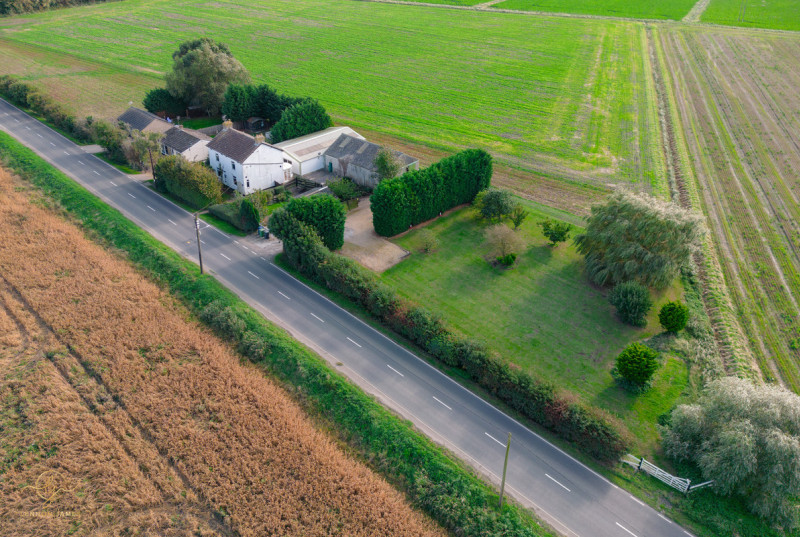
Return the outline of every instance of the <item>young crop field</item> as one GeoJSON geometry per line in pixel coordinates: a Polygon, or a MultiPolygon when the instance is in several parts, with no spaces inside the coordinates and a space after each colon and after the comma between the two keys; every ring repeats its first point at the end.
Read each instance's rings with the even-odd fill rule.
{"type": "Polygon", "coordinates": [[[800,31],[800,2],[796,0],[712,0],[700,19],[704,22],[736,26],[763,28],[800,31]]]}
{"type": "Polygon", "coordinates": [[[506,0],[493,5],[494,8],[546,12],[607,16],[630,18],[680,20],[686,15],[696,2],[696,0],[672,0],[668,1],[660,0],[521,0],[506,0]]]}
{"type": "Polygon", "coordinates": [[[0,420],[4,436],[0,448],[0,495],[4,535],[127,535],[155,533],[174,536],[239,535],[444,535],[443,531],[407,505],[401,494],[366,467],[345,455],[335,442],[315,429],[297,404],[257,368],[243,366],[227,346],[186,319],[188,314],[169,296],[121,260],[88,241],[80,230],[40,206],[48,202],[24,191],[27,187],[2,173],[0,180],[0,420]]]}
{"type": "Polygon", "coordinates": [[[136,75],[167,72],[177,43],[204,35],[227,43],[257,81],[269,83],[285,93],[318,97],[338,122],[445,152],[472,146],[489,149],[501,164],[553,178],[602,186],[627,184],[664,194],[664,164],[658,143],[658,119],[644,26],[625,22],[539,17],[379,3],[332,0],[277,1],[266,4],[243,0],[226,0],[211,4],[194,0],[180,2],[129,0],[123,3],[89,6],[32,16],[1,27],[0,39],[21,46],[36,46],[83,61],[101,62],[108,70],[136,75]]]}
{"type": "MultiPolygon", "coordinates": [[[[591,285],[583,272],[582,259],[570,242],[551,248],[536,223],[547,217],[565,218],[564,214],[527,204],[532,213],[517,231],[528,245],[512,269],[504,270],[491,266],[487,260],[489,249],[483,237],[487,224],[477,221],[471,209],[459,210],[426,226],[437,235],[440,244],[436,251],[426,254],[420,252],[418,231],[411,232],[395,241],[413,254],[380,277],[403,295],[442,315],[449,324],[464,333],[484,341],[503,356],[532,374],[540,376],[582,396],[587,402],[617,414],[624,420],[636,438],[638,452],[649,452],[655,447],[657,436],[655,425],[658,416],[670,410],[682,393],[688,381],[686,363],[674,357],[666,356],[652,390],[643,396],[632,396],[617,386],[610,373],[615,357],[629,343],[661,332],[654,306],[646,329],[633,328],[618,321],[604,291],[591,285]]],[[[679,292],[671,288],[666,294],[657,296],[657,305],[679,292]]]]}
{"type": "Polygon", "coordinates": [[[691,168],[682,171],[697,189],[697,201],[707,215],[716,249],[739,321],[755,357],[765,377],[779,381],[796,391],[800,390],[800,226],[800,98],[797,89],[800,84],[797,60],[800,55],[800,36],[738,30],[683,28],[660,28],[654,35],[663,49],[669,89],[674,92],[678,118],[677,122],[691,159],[691,168]]]}

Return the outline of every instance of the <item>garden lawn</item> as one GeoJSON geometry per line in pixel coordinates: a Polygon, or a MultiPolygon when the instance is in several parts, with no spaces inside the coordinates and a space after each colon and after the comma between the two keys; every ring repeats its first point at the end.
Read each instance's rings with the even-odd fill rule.
{"type": "Polygon", "coordinates": [[[658,306],[680,293],[675,287],[658,296],[646,329],[632,328],[618,321],[605,296],[607,291],[590,285],[584,274],[582,259],[570,242],[551,248],[536,223],[547,217],[561,217],[555,211],[525,203],[531,214],[518,231],[530,244],[512,269],[493,268],[487,261],[487,246],[484,240],[485,223],[477,221],[471,208],[459,210],[428,225],[440,241],[438,250],[427,255],[420,252],[418,230],[394,241],[413,253],[405,260],[382,274],[382,279],[404,296],[440,313],[449,324],[464,333],[484,341],[493,349],[528,372],[552,380],[556,385],[577,393],[588,402],[619,415],[635,435],[637,452],[651,453],[657,441],[656,422],[658,416],[670,410],[688,382],[687,366],[675,357],[665,357],[666,364],[656,373],[654,389],[640,396],[632,396],[617,386],[610,373],[616,356],[627,344],[653,335],[661,331],[656,318],[658,306]]]}
{"type": "MultiPolygon", "coordinates": [[[[644,25],[620,21],[534,17],[504,13],[338,0],[280,0],[256,4],[249,0],[200,1],[128,0],[10,18],[0,25],[0,73],[23,71],[24,77],[72,100],[86,77],[106,80],[107,73],[158,76],[171,69],[171,54],[181,42],[206,36],[226,43],[258,83],[268,83],[284,94],[317,97],[338,123],[449,152],[468,147],[486,148],[503,164],[557,178],[607,187],[611,184],[632,184],[666,195],[664,160],[660,150],[658,114],[644,25]],[[18,50],[34,50],[46,68],[17,61],[18,50]]],[[[130,101],[140,102],[147,89],[137,85],[137,96],[119,98],[119,114],[130,101]]],[[[97,98],[117,98],[106,88],[97,98]]],[[[154,77],[150,88],[164,84],[154,77]]]]}
{"type": "Polygon", "coordinates": [[[701,17],[702,22],[713,23],[738,26],[800,31],[800,3],[796,0],[743,0],[712,0],[701,17]]]}
{"type": "Polygon", "coordinates": [[[687,14],[696,2],[695,0],[552,0],[507,0],[491,6],[495,8],[562,13],[596,15],[632,18],[680,20],[687,14]]]}

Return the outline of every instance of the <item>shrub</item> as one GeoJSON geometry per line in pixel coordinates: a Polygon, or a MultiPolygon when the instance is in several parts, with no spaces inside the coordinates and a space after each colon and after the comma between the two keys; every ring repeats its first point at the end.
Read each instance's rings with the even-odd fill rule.
{"type": "Polygon", "coordinates": [[[285,109],[281,115],[280,119],[272,128],[270,132],[270,142],[276,143],[326,129],[332,126],[333,122],[323,107],[318,101],[311,99],[306,99],[285,109]]]}
{"type": "Polygon", "coordinates": [[[360,194],[360,190],[357,184],[348,178],[343,178],[338,180],[328,182],[327,185],[333,194],[335,196],[342,201],[347,201],[353,199],[358,198],[360,194]]]}
{"type": "Polygon", "coordinates": [[[510,253],[504,256],[499,256],[496,258],[497,262],[505,266],[511,266],[515,261],[518,255],[514,253],[510,253]]]}
{"type": "Polygon", "coordinates": [[[614,287],[609,294],[609,301],[617,310],[618,317],[624,322],[633,326],[642,327],[646,325],[646,316],[652,305],[649,292],[647,288],[637,282],[624,282],[614,287]]]}
{"type": "Polygon", "coordinates": [[[176,154],[161,158],[155,166],[154,174],[157,178],[156,186],[174,195],[196,209],[200,209],[212,203],[219,203],[222,199],[222,185],[213,171],[199,163],[189,162],[176,154]]]}
{"type": "Polygon", "coordinates": [[[564,222],[560,222],[549,219],[547,219],[539,223],[539,225],[542,229],[543,235],[550,241],[550,245],[554,247],[560,242],[564,242],[569,238],[572,228],[571,224],[564,222]]]}
{"type": "Polygon", "coordinates": [[[285,207],[278,210],[285,210],[301,221],[313,227],[317,232],[326,247],[331,250],[336,250],[342,247],[344,242],[344,231],[346,212],[341,202],[331,195],[324,194],[301,198],[292,198],[285,207]]]}
{"type": "Polygon", "coordinates": [[[156,88],[147,92],[143,100],[143,105],[149,112],[157,114],[162,112],[168,115],[173,116],[181,115],[185,112],[186,106],[182,100],[175,97],[165,88],[156,88]]]}
{"type": "Polygon", "coordinates": [[[249,232],[258,229],[260,221],[260,216],[258,211],[252,202],[249,199],[245,198],[240,201],[238,215],[242,231],[249,232]]]}
{"type": "Polygon", "coordinates": [[[491,189],[484,193],[476,207],[482,217],[492,221],[498,221],[512,213],[516,205],[513,199],[511,192],[507,190],[491,189]]]}
{"type": "Polygon", "coordinates": [[[487,242],[490,248],[492,256],[498,258],[505,258],[511,254],[516,254],[524,248],[525,244],[523,239],[504,224],[497,224],[486,229],[485,233],[487,242]]]}
{"type": "Polygon", "coordinates": [[[520,204],[516,204],[513,209],[509,216],[514,226],[514,230],[517,230],[524,221],[529,215],[528,211],[520,204]]]}
{"type": "Polygon", "coordinates": [[[645,345],[637,342],[631,344],[622,351],[616,358],[616,372],[621,378],[634,386],[639,388],[647,386],[659,365],[658,362],[658,352],[645,345]]]}
{"type": "Polygon", "coordinates": [[[429,253],[439,247],[439,241],[435,234],[431,230],[427,229],[428,228],[420,230],[418,237],[419,237],[421,250],[426,253],[429,253]]]}
{"type": "Polygon", "coordinates": [[[412,170],[399,177],[390,178],[378,183],[370,199],[375,232],[383,236],[392,236],[406,230],[411,226],[433,218],[455,206],[473,201],[479,192],[488,188],[492,174],[492,160],[490,155],[483,150],[469,149],[444,159],[423,170],[412,170]]]}
{"type": "Polygon", "coordinates": [[[674,301],[666,304],[659,310],[659,321],[664,330],[671,333],[676,333],[685,328],[689,318],[689,307],[679,301],[674,301]]]}

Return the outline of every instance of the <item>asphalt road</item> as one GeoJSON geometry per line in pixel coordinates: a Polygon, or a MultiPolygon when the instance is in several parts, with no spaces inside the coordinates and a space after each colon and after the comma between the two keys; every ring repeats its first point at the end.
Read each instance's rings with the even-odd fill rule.
{"type": "MultiPolygon", "coordinates": [[[[202,223],[203,266],[234,292],[320,354],[360,386],[412,422],[435,441],[447,447],[494,482],[499,483],[508,432],[512,434],[506,491],[522,504],[531,507],[561,534],[573,537],[687,537],[690,533],[576,460],[412,354],[275,266],[265,248],[267,241],[232,237],[202,223]]],[[[4,101],[0,99],[0,127],[120,211],[145,230],[186,257],[196,260],[197,248],[193,216],[144,185],[84,151],[80,147],[4,101]]]]}

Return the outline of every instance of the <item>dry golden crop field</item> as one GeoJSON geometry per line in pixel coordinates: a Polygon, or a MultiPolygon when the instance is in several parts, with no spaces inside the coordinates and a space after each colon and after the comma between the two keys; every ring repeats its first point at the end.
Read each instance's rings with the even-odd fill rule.
{"type": "Polygon", "coordinates": [[[676,127],[688,150],[688,165],[682,170],[692,190],[696,190],[696,202],[708,216],[714,244],[737,316],[747,342],[764,376],[800,391],[800,92],[800,72],[797,61],[800,56],[800,34],[665,26],[654,32],[663,51],[667,82],[677,110],[676,127]]]}
{"type": "Polygon", "coordinates": [[[52,213],[20,182],[0,172],[0,423],[4,434],[0,448],[0,512],[4,535],[244,535],[384,535],[423,536],[444,535],[444,531],[409,506],[400,493],[362,464],[349,458],[331,439],[315,429],[300,408],[278,386],[253,367],[244,366],[224,344],[192,322],[172,298],[113,255],[87,240],[77,228],[52,213]]]}

